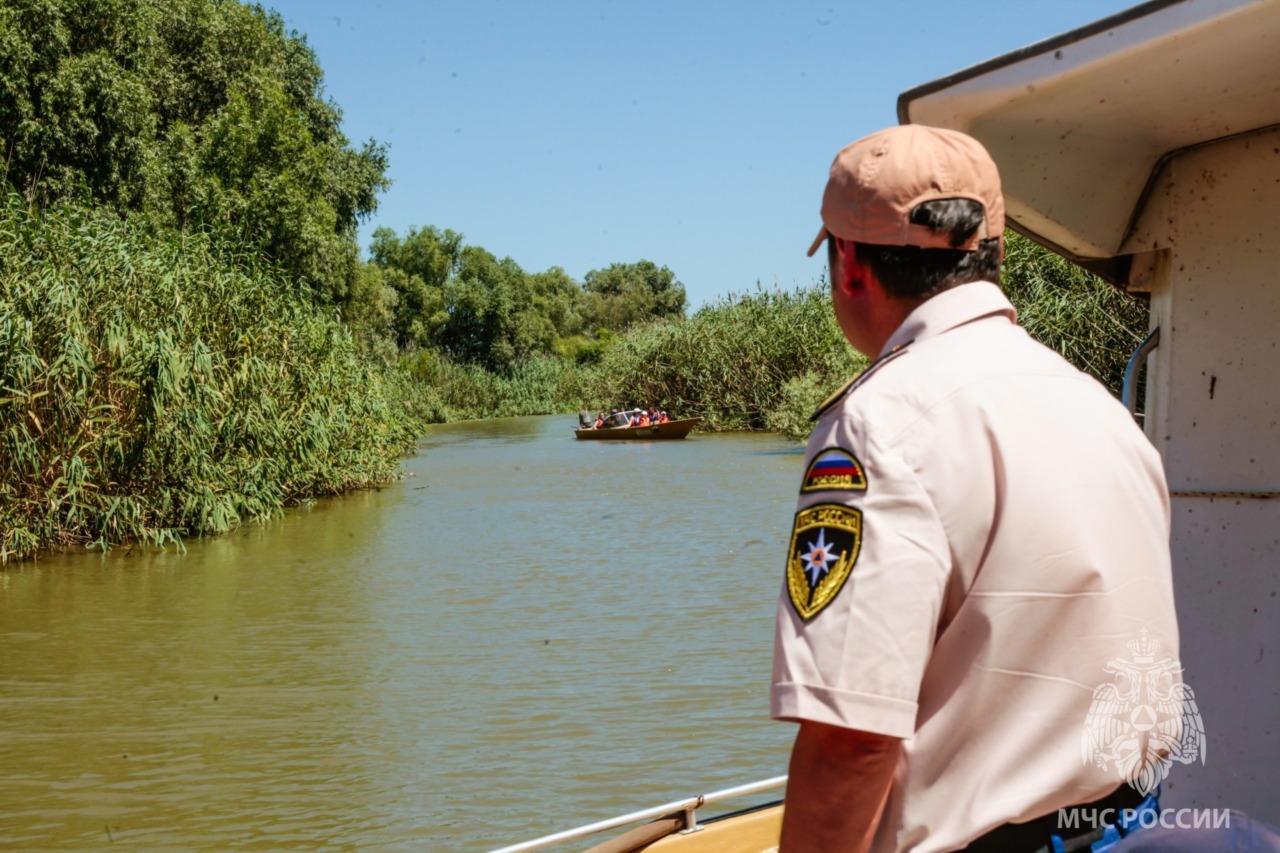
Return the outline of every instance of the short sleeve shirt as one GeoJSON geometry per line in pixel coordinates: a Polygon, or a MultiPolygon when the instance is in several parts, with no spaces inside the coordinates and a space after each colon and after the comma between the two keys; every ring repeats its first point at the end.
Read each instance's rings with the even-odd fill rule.
{"type": "Polygon", "coordinates": [[[1014,308],[993,283],[971,283],[943,292],[917,307],[890,339],[881,358],[820,416],[810,439],[777,617],[772,703],[775,718],[814,721],[904,738],[902,758],[872,850],[880,852],[954,850],[1002,823],[1024,821],[1103,796],[1124,782],[1082,758],[1082,741],[1095,687],[1109,680],[1107,662],[1127,655],[1126,642],[1143,636],[1176,658],[1177,636],[1170,565],[1168,492],[1158,455],[1125,409],[1102,385],[1029,337],[1017,324],[1014,308]]]}

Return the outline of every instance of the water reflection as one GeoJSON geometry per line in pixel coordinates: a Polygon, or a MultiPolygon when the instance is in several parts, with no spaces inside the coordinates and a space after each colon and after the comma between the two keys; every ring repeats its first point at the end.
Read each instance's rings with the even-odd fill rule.
{"type": "Polygon", "coordinates": [[[503,418],[479,421],[470,421],[434,426],[418,443],[421,450],[461,442],[471,444],[484,441],[492,441],[503,444],[528,442],[538,440],[546,436],[550,421],[561,421],[568,434],[576,424],[574,416],[560,416],[556,418],[503,418]]]}
{"type": "Polygon", "coordinates": [[[0,597],[6,654],[0,660],[0,689],[6,705],[3,727],[4,800],[24,806],[0,815],[0,846],[22,848],[62,845],[97,847],[113,842],[213,849],[253,831],[282,842],[321,842],[378,801],[373,772],[350,733],[360,727],[378,642],[367,614],[368,587],[353,569],[364,549],[360,536],[376,536],[395,496],[373,493],[295,513],[275,524],[193,544],[187,554],[139,551],[56,559],[8,570],[0,597]],[[339,797],[346,805],[340,814],[329,806],[339,797]]]}
{"type": "Polygon", "coordinates": [[[144,849],[271,849],[324,846],[375,849],[479,850],[683,795],[782,773],[790,729],[766,721],[771,619],[800,460],[779,440],[765,436],[697,436],[681,443],[575,443],[570,417],[513,419],[433,429],[403,483],[294,511],[278,522],[191,544],[187,554],[143,552],[53,558],[0,572],[0,762],[6,769],[0,781],[0,848],[96,849],[111,843],[144,849]]]}

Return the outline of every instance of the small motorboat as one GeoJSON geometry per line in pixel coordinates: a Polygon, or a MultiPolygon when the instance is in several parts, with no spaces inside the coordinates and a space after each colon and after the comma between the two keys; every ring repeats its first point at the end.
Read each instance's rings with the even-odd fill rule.
{"type": "Polygon", "coordinates": [[[629,410],[612,414],[607,418],[604,426],[600,428],[592,428],[589,420],[584,420],[583,415],[579,414],[579,426],[574,430],[576,438],[582,440],[655,440],[684,439],[702,418],[697,417],[670,421],[639,427],[626,426],[631,415],[641,410],[629,410]]]}

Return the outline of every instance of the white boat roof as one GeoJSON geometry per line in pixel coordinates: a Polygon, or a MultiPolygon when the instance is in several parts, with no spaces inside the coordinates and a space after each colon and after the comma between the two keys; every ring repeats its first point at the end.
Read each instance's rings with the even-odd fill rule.
{"type": "Polygon", "coordinates": [[[1156,0],[902,93],[898,103],[899,121],[960,129],[983,141],[1000,167],[1011,227],[1114,281],[1122,281],[1128,270],[1123,248],[1163,163],[1187,149],[1280,124],[1280,0],[1156,0]]]}

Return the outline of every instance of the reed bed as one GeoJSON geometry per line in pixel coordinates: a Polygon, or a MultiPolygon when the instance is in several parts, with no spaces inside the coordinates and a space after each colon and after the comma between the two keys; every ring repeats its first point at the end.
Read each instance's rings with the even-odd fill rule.
{"type": "MultiPolygon", "coordinates": [[[[847,346],[835,322],[826,285],[732,295],[684,320],[638,326],[611,344],[594,365],[554,356],[537,356],[500,375],[421,351],[390,368],[362,355],[339,318],[262,263],[200,234],[152,236],[99,209],[72,206],[36,215],[14,194],[0,203],[0,563],[26,558],[45,548],[76,546],[107,548],[127,541],[163,545],[274,516],[283,506],[392,480],[422,423],[656,404],[678,417],[700,416],[711,430],[770,429],[801,439],[810,427],[808,416],[827,395],[867,363],[847,346]]],[[[1003,284],[1030,333],[1118,391],[1126,359],[1146,329],[1146,306],[1017,236],[1011,236],[1003,284]]]]}
{"type": "Polygon", "coordinates": [[[867,363],[847,346],[834,320],[825,284],[793,292],[759,289],[755,293],[734,295],[698,311],[686,321],[654,324],[633,331],[604,354],[591,398],[600,405],[657,405],[671,412],[673,417],[702,416],[704,428],[715,430],[780,429],[790,434],[799,430],[813,408],[843,380],[867,363]]]}
{"type": "MultiPolygon", "coordinates": [[[[610,403],[621,406],[658,404],[679,416],[699,415],[712,430],[770,429],[799,440],[811,430],[810,414],[828,395],[866,366],[867,360],[848,347],[833,316],[828,285],[821,283],[792,292],[758,290],[754,294],[734,296],[699,311],[687,321],[657,324],[635,330],[615,344],[603,357],[589,397],[593,405],[610,403]]],[[[1017,234],[1009,233],[1002,284],[1029,333],[1119,394],[1128,357],[1147,331],[1147,305],[1017,234]]]]}
{"type": "Polygon", "coordinates": [[[1002,279],[1002,288],[1018,310],[1020,324],[1036,339],[1058,352],[1074,365],[1098,379],[1118,397],[1121,392],[1124,370],[1129,357],[1147,334],[1149,310],[1147,303],[1112,286],[1067,260],[1012,232],[1007,232],[1006,255],[1002,279]]]}
{"type": "Polygon", "coordinates": [[[270,517],[287,505],[393,479],[403,452],[412,447],[416,424],[409,383],[391,377],[358,355],[349,333],[337,319],[247,255],[233,255],[201,235],[152,237],[100,210],[70,207],[37,215],[11,194],[0,208],[0,563],[31,556],[41,548],[76,546],[104,548],[128,541],[165,546],[187,536],[225,532],[244,522],[270,517]]]}
{"type": "Polygon", "coordinates": [[[535,355],[506,374],[490,372],[479,366],[454,363],[434,353],[421,352],[403,360],[402,365],[415,382],[415,390],[408,396],[415,411],[424,422],[438,422],[560,413],[582,408],[588,399],[598,371],[563,357],[544,355],[535,355]]]}

